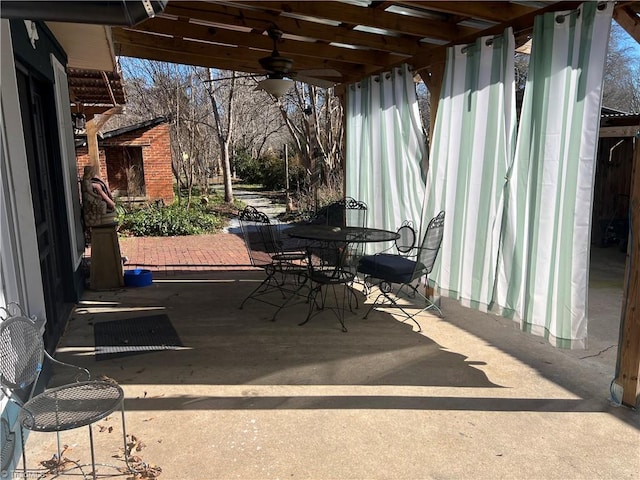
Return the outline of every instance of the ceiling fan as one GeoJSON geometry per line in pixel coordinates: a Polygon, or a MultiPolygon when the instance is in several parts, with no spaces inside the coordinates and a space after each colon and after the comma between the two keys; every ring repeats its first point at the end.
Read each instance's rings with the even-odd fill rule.
{"type": "Polygon", "coordinates": [[[320,78],[315,78],[315,76],[322,77],[335,77],[339,79],[341,75],[338,71],[331,69],[324,69],[297,71],[292,70],[293,64],[293,60],[289,58],[281,56],[278,51],[277,44],[282,38],[283,34],[281,30],[274,26],[266,30],[273,43],[273,49],[270,55],[259,59],[259,63],[263,69],[267,72],[267,79],[278,79],[291,78],[324,88],[328,88],[334,86],[337,82],[320,78]]]}
{"type": "MultiPolygon", "coordinates": [[[[282,30],[274,26],[267,29],[267,33],[273,42],[273,50],[269,56],[259,59],[260,66],[267,72],[267,78],[260,83],[259,88],[269,83],[276,86],[276,82],[268,82],[271,80],[286,80],[286,78],[290,78],[313,85],[324,88],[328,88],[332,87],[338,82],[315,77],[336,77],[338,80],[341,76],[340,72],[330,69],[309,70],[297,71],[292,70],[293,66],[293,60],[282,56],[278,50],[278,43],[282,38],[282,30]]],[[[287,88],[285,84],[281,84],[281,89],[287,88]]]]}
{"type": "MultiPolygon", "coordinates": [[[[273,42],[273,49],[271,54],[258,60],[260,66],[264,71],[265,79],[258,81],[257,89],[265,90],[278,98],[289,90],[293,84],[293,79],[323,88],[328,88],[332,87],[339,82],[341,75],[338,71],[331,69],[322,69],[293,71],[293,60],[283,56],[278,51],[277,44],[282,38],[283,32],[275,26],[267,29],[267,33],[273,42]],[[327,80],[326,78],[315,78],[318,77],[335,77],[336,81],[327,80]]],[[[255,78],[256,74],[238,75],[236,78],[255,78]]]]}
{"type": "Polygon", "coordinates": [[[273,40],[273,49],[270,55],[259,59],[259,64],[267,71],[270,78],[284,78],[284,76],[290,73],[292,68],[293,62],[291,59],[281,56],[277,48],[277,42],[281,39],[283,34],[281,30],[274,28],[267,29],[268,36],[273,40]]]}

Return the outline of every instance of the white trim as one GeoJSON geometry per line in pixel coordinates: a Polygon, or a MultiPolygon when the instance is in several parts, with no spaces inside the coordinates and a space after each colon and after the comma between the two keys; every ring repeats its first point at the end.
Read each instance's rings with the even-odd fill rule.
{"type": "Polygon", "coordinates": [[[71,251],[71,257],[74,270],[80,265],[84,246],[80,247],[79,242],[83,232],[78,232],[78,227],[82,228],[79,221],[79,200],[77,176],[77,166],[71,118],[70,103],[67,77],[65,68],[52,53],[50,56],[55,78],[55,96],[60,146],[61,166],[64,180],[65,200],[67,214],[68,232],[71,251]]]}
{"type": "MultiPolygon", "coordinates": [[[[5,306],[10,302],[17,302],[31,314],[36,315],[43,329],[46,321],[44,294],[41,275],[29,176],[22,124],[9,21],[2,19],[0,23],[0,59],[2,67],[0,71],[0,159],[0,306],[5,306]]],[[[20,428],[17,423],[17,409],[3,396],[0,400],[0,410],[7,419],[13,432],[18,432],[20,428]]],[[[19,440],[15,445],[13,460],[7,471],[1,473],[11,475],[18,461],[21,448],[19,440]]]]}
{"type": "Polygon", "coordinates": [[[31,315],[35,315],[42,322],[46,322],[46,314],[34,216],[28,167],[18,94],[15,64],[9,24],[9,20],[0,20],[0,49],[2,69],[0,69],[0,143],[1,152],[0,157],[0,262],[2,302],[19,302],[31,315]]]}

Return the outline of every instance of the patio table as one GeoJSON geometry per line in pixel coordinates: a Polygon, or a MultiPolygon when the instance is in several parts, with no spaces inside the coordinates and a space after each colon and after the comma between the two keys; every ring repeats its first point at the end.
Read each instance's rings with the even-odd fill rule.
{"type": "MultiPolygon", "coordinates": [[[[309,241],[307,248],[309,256],[309,277],[316,286],[311,288],[308,297],[310,305],[307,317],[300,325],[306,324],[313,315],[313,308],[315,304],[320,312],[325,309],[326,292],[323,297],[321,290],[323,286],[333,286],[336,303],[338,302],[335,286],[344,285],[347,289],[343,295],[342,304],[334,307],[329,307],[336,315],[342,326],[343,331],[347,331],[344,323],[345,295],[349,295],[349,306],[351,310],[351,295],[355,299],[357,308],[357,298],[350,287],[355,277],[355,271],[351,272],[348,268],[347,256],[352,244],[395,241],[399,236],[397,232],[373,228],[349,226],[339,227],[328,225],[310,225],[298,225],[287,229],[282,232],[292,238],[309,241]],[[319,268],[314,268],[312,257],[314,245],[326,252],[335,252],[336,258],[332,265],[319,268]],[[319,293],[321,297],[321,304],[316,301],[319,293]]],[[[353,264],[357,264],[357,260],[353,264]]]]}

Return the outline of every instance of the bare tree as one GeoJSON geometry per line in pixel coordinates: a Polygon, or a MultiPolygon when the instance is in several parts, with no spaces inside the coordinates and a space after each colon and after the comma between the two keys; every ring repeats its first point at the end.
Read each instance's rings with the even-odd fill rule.
{"type": "Polygon", "coordinates": [[[631,40],[623,29],[616,23],[612,22],[608,53],[606,59],[603,88],[603,105],[612,108],[631,113],[640,113],[640,58],[630,44],[631,40]]]}
{"type": "Polygon", "coordinates": [[[224,201],[230,203],[234,200],[233,194],[232,177],[230,157],[230,147],[232,142],[235,117],[234,114],[234,96],[237,76],[235,71],[231,73],[230,80],[225,89],[221,82],[218,82],[213,78],[211,69],[207,69],[207,77],[206,81],[207,89],[215,121],[215,129],[220,147],[221,161],[223,175],[224,189],[224,201]]]}
{"type": "Polygon", "coordinates": [[[343,143],[344,135],[342,119],[342,106],[340,100],[333,93],[332,89],[321,89],[311,85],[296,82],[292,92],[286,96],[285,100],[278,103],[283,120],[292,137],[294,149],[300,157],[302,165],[307,169],[312,187],[318,183],[327,184],[332,176],[343,168],[343,143]]]}
{"type": "Polygon", "coordinates": [[[268,149],[279,150],[283,144],[290,141],[289,134],[284,125],[279,111],[272,97],[260,91],[255,91],[256,81],[253,77],[245,78],[240,77],[236,82],[238,87],[246,91],[247,95],[237,95],[236,108],[236,117],[242,121],[236,122],[234,141],[234,150],[239,148],[247,151],[254,158],[259,158],[268,149]]]}
{"type": "Polygon", "coordinates": [[[128,125],[159,116],[163,116],[170,120],[170,129],[172,153],[172,169],[178,189],[178,201],[184,187],[187,193],[187,205],[189,205],[193,188],[202,178],[206,178],[204,172],[208,172],[217,159],[210,154],[217,148],[216,137],[209,135],[206,126],[210,116],[207,97],[202,90],[202,84],[194,81],[194,68],[186,66],[138,59],[122,59],[122,63],[127,97],[126,114],[117,119],[121,125],[128,125]]]}

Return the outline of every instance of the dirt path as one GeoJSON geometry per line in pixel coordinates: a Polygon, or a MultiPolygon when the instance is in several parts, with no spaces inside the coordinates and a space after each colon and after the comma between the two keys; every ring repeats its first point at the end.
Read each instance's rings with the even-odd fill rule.
{"type": "MultiPolygon", "coordinates": [[[[236,199],[254,207],[260,211],[265,213],[270,219],[275,220],[280,215],[285,212],[285,204],[275,202],[273,198],[260,192],[238,189],[234,189],[233,193],[236,199]]],[[[227,233],[232,232],[232,233],[239,229],[239,224],[237,218],[232,218],[227,226],[223,231],[227,233]]]]}

